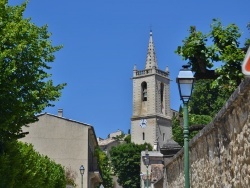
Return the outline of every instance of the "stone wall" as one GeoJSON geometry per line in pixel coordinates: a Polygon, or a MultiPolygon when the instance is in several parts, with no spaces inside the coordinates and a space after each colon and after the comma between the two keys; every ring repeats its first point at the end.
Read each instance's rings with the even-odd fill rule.
{"type": "MultiPolygon", "coordinates": [[[[250,78],[246,78],[232,95],[211,123],[209,124],[194,137],[189,143],[190,167],[190,184],[192,188],[199,187],[227,187],[244,188],[250,186],[250,78]]],[[[167,178],[165,186],[173,188],[184,187],[183,162],[183,148],[166,164],[166,176],[167,178]]]]}

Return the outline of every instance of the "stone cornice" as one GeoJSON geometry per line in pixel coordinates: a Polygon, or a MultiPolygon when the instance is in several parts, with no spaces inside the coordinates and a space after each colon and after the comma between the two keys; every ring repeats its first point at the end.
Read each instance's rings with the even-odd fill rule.
{"type": "Polygon", "coordinates": [[[171,117],[167,116],[162,116],[158,114],[155,114],[151,115],[139,116],[133,117],[131,118],[132,122],[134,120],[146,119],[155,118],[162,119],[166,119],[170,121],[171,121],[171,117]]]}

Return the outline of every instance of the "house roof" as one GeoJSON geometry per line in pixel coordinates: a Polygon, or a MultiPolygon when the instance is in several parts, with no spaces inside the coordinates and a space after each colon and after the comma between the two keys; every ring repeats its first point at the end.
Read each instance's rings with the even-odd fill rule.
{"type": "Polygon", "coordinates": [[[167,142],[163,144],[162,148],[169,149],[178,148],[182,148],[179,144],[172,139],[169,139],[166,141],[167,142]]]}
{"type": "Polygon", "coordinates": [[[42,116],[47,115],[62,119],[72,122],[78,123],[84,125],[93,127],[89,124],[78,121],[67,118],[52,114],[45,112],[37,115],[35,116],[39,117],[42,116]]]}
{"type": "Polygon", "coordinates": [[[108,138],[106,139],[101,140],[98,142],[100,146],[104,146],[114,142],[116,141],[118,141],[113,138],[108,138]]]}

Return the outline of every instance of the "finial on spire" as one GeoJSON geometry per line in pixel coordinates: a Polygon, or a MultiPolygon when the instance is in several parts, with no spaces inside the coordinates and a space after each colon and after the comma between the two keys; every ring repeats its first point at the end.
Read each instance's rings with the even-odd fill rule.
{"type": "Polygon", "coordinates": [[[152,36],[152,25],[150,23],[150,36],[152,36]]]}

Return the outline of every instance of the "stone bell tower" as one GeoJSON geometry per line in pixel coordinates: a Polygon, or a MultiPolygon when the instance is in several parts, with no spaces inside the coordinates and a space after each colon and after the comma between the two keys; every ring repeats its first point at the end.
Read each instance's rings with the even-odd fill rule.
{"type": "Polygon", "coordinates": [[[150,31],[149,41],[146,60],[145,69],[143,70],[137,70],[136,66],[134,66],[133,75],[133,114],[131,120],[131,141],[137,144],[142,144],[146,142],[154,146],[154,150],[159,150],[159,147],[162,147],[163,143],[167,140],[171,138],[171,120],[172,116],[170,106],[170,85],[169,72],[167,67],[165,71],[158,69],[158,65],[153,41],[152,31],[150,31]]]}

